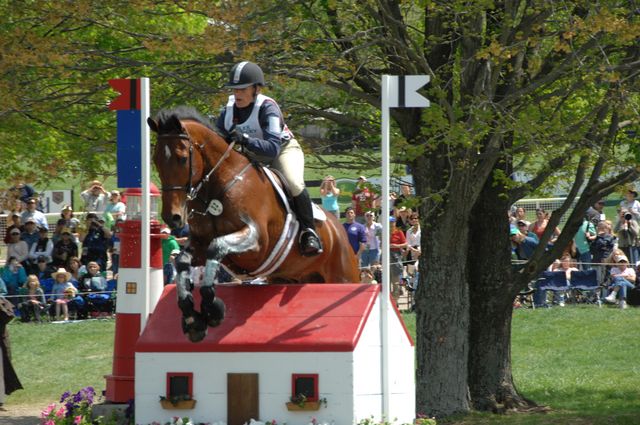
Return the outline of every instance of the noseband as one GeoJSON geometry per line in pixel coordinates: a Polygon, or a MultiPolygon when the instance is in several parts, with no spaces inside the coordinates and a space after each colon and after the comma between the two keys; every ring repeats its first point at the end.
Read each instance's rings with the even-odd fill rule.
{"type": "Polygon", "coordinates": [[[179,190],[187,192],[187,200],[191,201],[196,198],[203,185],[207,183],[215,171],[220,167],[223,162],[229,155],[235,145],[235,141],[230,142],[227,148],[218,160],[217,162],[205,176],[204,178],[199,181],[197,185],[193,188],[192,176],[193,178],[193,145],[197,146],[200,150],[205,163],[208,165],[207,157],[204,151],[204,145],[194,143],[190,136],[186,133],[181,133],[177,134],[161,134],[157,135],[158,140],[169,139],[181,139],[189,142],[189,154],[188,159],[189,175],[189,179],[186,185],[182,186],[178,185],[170,186],[161,186],[161,192],[179,190]]]}

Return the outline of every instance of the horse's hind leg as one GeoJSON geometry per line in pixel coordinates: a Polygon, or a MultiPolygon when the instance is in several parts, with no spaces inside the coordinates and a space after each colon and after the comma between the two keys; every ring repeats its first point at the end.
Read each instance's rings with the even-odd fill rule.
{"type": "Polygon", "coordinates": [[[193,285],[190,277],[191,263],[191,254],[183,250],[176,259],[176,270],[178,275],[176,280],[176,284],[178,299],[178,305],[182,312],[182,327],[184,332],[192,342],[199,342],[206,336],[207,328],[206,322],[202,314],[194,310],[194,301],[192,293],[193,285]]]}

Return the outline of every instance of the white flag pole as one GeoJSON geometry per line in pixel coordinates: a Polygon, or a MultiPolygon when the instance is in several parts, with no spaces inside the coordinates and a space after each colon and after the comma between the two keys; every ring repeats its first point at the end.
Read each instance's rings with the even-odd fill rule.
{"type": "Polygon", "coordinates": [[[381,249],[382,259],[381,315],[381,357],[382,389],[382,411],[385,419],[390,420],[390,398],[391,376],[390,372],[391,358],[391,350],[389,346],[389,326],[391,310],[390,292],[390,236],[389,215],[391,207],[389,197],[390,169],[390,108],[424,108],[430,106],[430,101],[417,91],[430,81],[429,75],[420,75],[398,76],[382,75],[381,88],[381,122],[382,186],[382,245],[381,249]]]}
{"type": "Polygon", "coordinates": [[[390,352],[388,344],[390,296],[390,252],[389,247],[390,241],[389,218],[390,207],[389,202],[389,181],[390,177],[389,166],[390,147],[389,136],[389,84],[391,76],[383,74],[381,85],[381,133],[382,200],[381,204],[382,212],[381,218],[382,222],[382,241],[381,252],[382,256],[381,309],[381,335],[382,411],[383,417],[390,420],[390,376],[389,372],[390,352]]]}
{"type": "Polygon", "coordinates": [[[147,123],[147,119],[150,114],[150,89],[149,78],[140,78],[141,114],[141,211],[141,267],[144,280],[144,287],[145,301],[144,310],[141,316],[141,332],[145,327],[150,311],[150,299],[151,295],[150,280],[150,175],[150,131],[147,123]]]}

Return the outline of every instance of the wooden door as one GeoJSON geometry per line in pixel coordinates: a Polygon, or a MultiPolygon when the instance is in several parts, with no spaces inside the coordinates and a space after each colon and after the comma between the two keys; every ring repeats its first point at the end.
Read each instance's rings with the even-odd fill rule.
{"type": "Polygon", "coordinates": [[[259,420],[259,381],[257,373],[227,373],[227,425],[242,425],[250,420],[251,418],[259,420]]]}

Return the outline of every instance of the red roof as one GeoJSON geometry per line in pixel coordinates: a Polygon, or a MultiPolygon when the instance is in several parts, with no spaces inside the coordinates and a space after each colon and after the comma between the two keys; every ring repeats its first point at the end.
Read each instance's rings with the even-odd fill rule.
{"type": "MultiPolygon", "coordinates": [[[[215,328],[209,328],[207,337],[199,343],[191,343],[181,331],[181,314],[178,307],[175,285],[167,285],[136,346],[136,352],[306,352],[319,351],[348,352],[354,350],[379,292],[379,285],[361,284],[292,284],[288,285],[261,285],[217,286],[217,294],[225,303],[227,311],[223,323],[215,328]]],[[[199,291],[195,289],[196,309],[200,304],[199,291]]]]}

